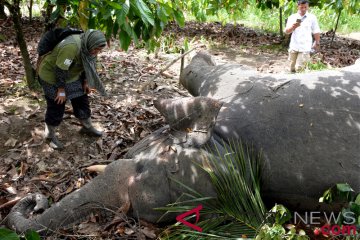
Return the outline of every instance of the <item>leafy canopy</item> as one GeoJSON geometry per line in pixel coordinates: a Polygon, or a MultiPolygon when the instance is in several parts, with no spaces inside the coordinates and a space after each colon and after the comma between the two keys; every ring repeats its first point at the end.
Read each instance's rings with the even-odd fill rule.
{"type": "MultiPolygon", "coordinates": [[[[185,19],[185,12],[195,16],[197,20],[204,21],[210,16],[218,16],[219,20],[223,16],[227,16],[231,19],[239,19],[241,13],[246,6],[256,1],[258,7],[262,9],[271,8],[283,8],[286,15],[291,13],[296,7],[296,0],[245,0],[243,1],[233,0],[222,1],[212,0],[111,0],[47,0],[47,4],[52,4],[56,3],[57,8],[53,12],[51,18],[53,20],[61,16],[68,20],[63,24],[69,24],[73,26],[79,26],[84,30],[88,28],[94,28],[103,30],[106,34],[107,38],[114,37],[118,37],[120,41],[120,45],[122,49],[127,50],[132,41],[138,46],[144,46],[151,51],[160,46],[160,41],[161,35],[166,25],[171,22],[175,22],[184,27],[185,19]]],[[[360,12],[360,0],[310,0],[310,5],[315,6],[329,8],[333,9],[338,12],[344,10],[352,14],[356,14],[360,12]]]]}
{"type": "Polygon", "coordinates": [[[85,0],[81,1],[69,0],[58,0],[56,9],[53,13],[51,21],[61,16],[69,20],[64,24],[78,25],[83,29],[92,28],[104,30],[107,38],[114,37],[119,37],[121,48],[127,50],[132,40],[136,45],[140,44],[141,39],[149,50],[153,50],[159,46],[159,39],[163,30],[168,23],[172,21],[177,22],[180,26],[184,26],[185,21],[182,9],[182,4],[180,1],[160,0],[123,0],[119,1],[103,0],[85,0]]]}

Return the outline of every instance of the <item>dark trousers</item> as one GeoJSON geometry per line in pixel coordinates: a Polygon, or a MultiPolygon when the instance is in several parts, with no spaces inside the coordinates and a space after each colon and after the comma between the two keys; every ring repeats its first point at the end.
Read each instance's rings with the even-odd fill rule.
{"type": "MultiPolygon", "coordinates": [[[[45,120],[46,124],[53,126],[58,126],[62,122],[64,113],[65,111],[65,103],[61,104],[57,104],[54,100],[49,98],[45,96],[47,104],[47,108],[45,116],[45,120]]],[[[74,98],[70,100],[72,105],[74,114],[76,118],[81,119],[85,119],[90,118],[91,114],[91,112],[89,104],[89,100],[87,95],[82,95],[82,96],[75,98],[74,98]]]]}

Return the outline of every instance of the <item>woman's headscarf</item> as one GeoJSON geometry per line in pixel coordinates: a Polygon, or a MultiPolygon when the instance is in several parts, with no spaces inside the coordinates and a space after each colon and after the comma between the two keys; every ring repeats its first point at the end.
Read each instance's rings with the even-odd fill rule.
{"type": "Polygon", "coordinates": [[[96,56],[93,56],[89,53],[92,49],[106,46],[106,39],[104,35],[101,31],[97,30],[89,29],[85,33],[81,34],[81,56],[85,72],[86,78],[88,82],[89,86],[95,88],[102,96],[107,96],[106,91],[102,83],[96,70],[96,56]]]}

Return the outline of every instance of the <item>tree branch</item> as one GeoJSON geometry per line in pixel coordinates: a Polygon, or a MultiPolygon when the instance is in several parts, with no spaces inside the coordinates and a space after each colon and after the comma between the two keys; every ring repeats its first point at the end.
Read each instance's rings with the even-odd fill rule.
{"type": "Polygon", "coordinates": [[[143,90],[153,81],[157,78],[165,71],[170,67],[176,62],[180,59],[182,58],[191,52],[201,46],[197,46],[182,54],[180,56],[173,60],[167,65],[162,69],[153,77],[149,80],[147,81],[142,85],[140,89],[143,90]]]}

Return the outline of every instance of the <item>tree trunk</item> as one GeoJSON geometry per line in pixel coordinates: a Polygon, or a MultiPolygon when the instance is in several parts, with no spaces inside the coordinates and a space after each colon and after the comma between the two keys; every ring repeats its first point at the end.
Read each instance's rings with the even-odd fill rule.
{"type": "Polygon", "coordinates": [[[341,14],[342,10],[341,9],[338,13],[336,24],[334,32],[330,43],[330,48],[332,45],[333,41],[335,37],[335,34],[337,30],[339,21],[341,14]]]}
{"type": "Polygon", "coordinates": [[[5,11],[5,7],[4,0],[0,0],[0,19],[6,19],[7,17],[5,11]]]}
{"type": "Polygon", "coordinates": [[[32,19],[32,14],[33,0],[30,0],[28,8],[29,12],[29,20],[31,23],[32,19]]]}
{"type": "Polygon", "coordinates": [[[5,4],[8,8],[10,12],[14,25],[14,31],[15,29],[17,43],[19,46],[25,70],[26,79],[28,87],[31,89],[35,89],[38,87],[38,83],[35,79],[35,72],[30,60],[29,54],[27,49],[27,45],[23,34],[21,22],[20,6],[20,2],[21,1],[17,0],[11,4],[6,1],[5,0],[5,4]]]}
{"type": "Polygon", "coordinates": [[[283,23],[283,18],[282,13],[283,7],[280,7],[279,10],[279,28],[280,32],[279,32],[281,37],[283,37],[283,26],[282,21],[283,23]]]}
{"type": "MultiPolygon", "coordinates": [[[[287,45],[288,47],[290,43],[291,33],[289,34],[285,34],[285,35],[282,39],[282,45],[287,47],[287,45]]],[[[289,19],[285,18],[285,27],[287,24],[287,20],[289,19]]]]}
{"type": "Polygon", "coordinates": [[[44,32],[48,31],[53,28],[53,26],[51,22],[51,14],[54,7],[54,6],[51,2],[50,0],[47,0],[47,5],[45,13],[44,25],[45,27],[44,32]]]}

